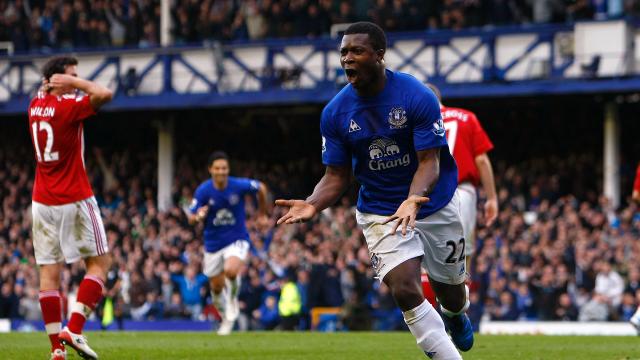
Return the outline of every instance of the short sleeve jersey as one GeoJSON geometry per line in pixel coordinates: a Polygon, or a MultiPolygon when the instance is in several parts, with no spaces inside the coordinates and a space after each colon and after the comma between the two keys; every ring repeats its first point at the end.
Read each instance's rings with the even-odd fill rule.
{"type": "Polygon", "coordinates": [[[207,252],[215,252],[233,243],[238,240],[243,240],[250,241],[245,222],[245,194],[256,194],[259,189],[260,181],[244,178],[229,177],[227,187],[222,190],[216,189],[211,179],[204,182],[196,189],[195,195],[190,208],[191,214],[196,214],[198,209],[203,206],[208,205],[209,209],[205,219],[204,240],[205,248],[207,252]]]}
{"type": "Polygon", "coordinates": [[[450,151],[453,155],[458,167],[458,183],[470,182],[477,186],[480,181],[479,171],[475,163],[475,157],[493,149],[493,145],[474,113],[463,109],[446,107],[442,107],[441,111],[446,131],[447,141],[449,145],[450,151]]]}
{"type": "Polygon", "coordinates": [[[37,163],[36,168],[36,173],[32,197],[34,201],[47,205],[61,205],[75,202],[94,196],[87,176],[84,164],[84,149],[83,120],[95,114],[88,96],[75,94],[56,96],[40,91],[31,102],[28,110],[29,130],[34,148],[37,163]]]}
{"type": "Polygon", "coordinates": [[[330,166],[350,166],[361,186],[357,205],[358,211],[380,215],[391,215],[408,196],[413,177],[418,166],[417,151],[440,148],[440,172],[437,184],[429,196],[431,200],[422,206],[418,215],[423,218],[439,210],[451,200],[457,185],[457,170],[455,162],[448,149],[438,101],[433,92],[412,76],[404,73],[386,70],[387,81],[382,92],[372,97],[360,97],[350,84],[344,87],[323,110],[321,122],[323,164],[330,166]]]}

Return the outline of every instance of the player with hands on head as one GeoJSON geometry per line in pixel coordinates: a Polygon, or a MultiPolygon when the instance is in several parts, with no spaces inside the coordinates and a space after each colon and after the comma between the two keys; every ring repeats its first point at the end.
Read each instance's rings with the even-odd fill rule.
{"type": "Polygon", "coordinates": [[[106,276],[111,264],[111,259],[101,215],[85,170],[83,125],[85,120],[96,114],[97,110],[112,99],[112,91],[97,83],[77,77],[77,59],[65,55],[49,59],[43,67],[43,83],[35,98],[31,102],[28,110],[29,120],[29,130],[35,151],[36,169],[32,200],[32,231],[34,251],[40,274],[40,291],[39,298],[46,330],[52,346],[51,359],[59,360],[66,359],[65,345],[72,346],[82,358],[97,359],[97,354],[89,346],[82,332],[86,319],[95,308],[103,295],[106,276]],[[86,274],[79,285],[76,302],[70,308],[70,318],[66,327],[62,330],[60,278],[65,262],[72,263],[83,260],[86,266],[86,274]]]}

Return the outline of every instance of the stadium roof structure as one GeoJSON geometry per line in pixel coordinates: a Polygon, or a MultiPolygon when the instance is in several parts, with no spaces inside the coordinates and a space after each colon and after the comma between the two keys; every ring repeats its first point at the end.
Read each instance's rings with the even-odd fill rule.
{"type": "MultiPolygon", "coordinates": [[[[445,98],[472,98],[567,94],[626,93],[640,91],[640,69],[636,69],[640,54],[636,54],[634,44],[640,37],[635,34],[636,24],[624,20],[587,22],[565,25],[538,25],[455,31],[437,31],[391,34],[385,59],[388,69],[409,72],[424,82],[431,81],[439,86],[445,98]]],[[[107,85],[117,92],[114,101],[104,108],[109,111],[194,108],[325,103],[346,83],[339,64],[338,39],[289,39],[255,42],[213,43],[191,47],[76,52],[80,75],[107,85]]],[[[18,114],[26,110],[29,99],[41,84],[40,68],[49,55],[0,56],[0,115],[18,114]]]]}

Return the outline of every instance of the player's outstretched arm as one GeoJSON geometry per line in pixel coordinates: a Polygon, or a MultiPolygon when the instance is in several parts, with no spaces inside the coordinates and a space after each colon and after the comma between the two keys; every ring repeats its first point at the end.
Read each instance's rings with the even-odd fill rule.
{"type": "Polygon", "coordinates": [[[498,214],[498,204],[493,171],[491,162],[487,154],[483,153],[475,157],[475,163],[479,172],[482,185],[487,197],[485,205],[485,215],[486,226],[491,226],[496,219],[498,214]]]}
{"type": "Polygon", "coordinates": [[[269,211],[268,206],[267,197],[268,199],[268,189],[266,185],[264,183],[260,182],[257,195],[258,205],[258,211],[260,216],[268,216],[269,211]]]}
{"type": "Polygon", "coordinates": [[[439,177],[439,170],[440,148],[431,148],[433,149],[422,150],[417,152],[419,164],[412,181],[407,199],[401,204],[396,212],[385,220],[385,224],[392,221],[397,221],[393,229],[392,233],[396,232],[398,227],[402,226],[402,234],[406,236],[407,227],[414,227],[417,215],[422,204],[431,200],[427,197],[435,186],[439,177]]]}
{"type": "Polygon", "coordinates": [[[349,185],[351,174],[351,169],[347,166],[327,166],[325,173],[316,186],[312,194],[305,200],[284,200],[280,199],[275,201],[275,205],[289,208],[288,212],[277,221],[278,225],[283,223],[288,224],[305,221],[310,219],[317,213],[334,204],[346,190],[349,185]]]}
{"type": "Polygon", "coordinates": [[[49,80],[48,84],[50,88],[61,88],[69,86],[82,91],[88,95],[92,106],[96,110],[106,103],[112,100],[113,94],[111,90],[95,82],[65,74],[54,74],[49,80]]]}

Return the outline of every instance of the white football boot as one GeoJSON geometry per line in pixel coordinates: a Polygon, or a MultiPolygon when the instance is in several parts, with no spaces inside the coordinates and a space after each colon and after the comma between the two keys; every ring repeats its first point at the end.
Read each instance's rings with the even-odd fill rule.
{"type": "Polygon", "coordinates": [[[76,350],[79,356],[85,359],[98,360],[98,355],[90,348],[86,339],[83,335],[73,333],[66,327],[60,332],[59,337],[61,343],[67,346],[69,346],[76,350]]]}

